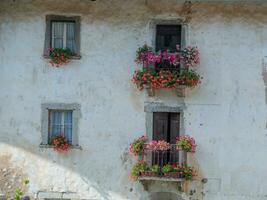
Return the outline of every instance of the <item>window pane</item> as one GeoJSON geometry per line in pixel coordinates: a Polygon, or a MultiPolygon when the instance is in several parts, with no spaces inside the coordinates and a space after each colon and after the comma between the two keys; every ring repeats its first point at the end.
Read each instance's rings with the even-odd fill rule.
{"type": "Polygon", "coordinates": [[[72,111],[66,111],[64,115],[64,134],[69,143],[73,142],[72,141],[72,111]]]}
{"type": "Polygon", "coordinates": [[[64,22],[52,22],[52,47],[55,48],[63,48],[64,42],[63,43],[64,35],[64,22]]]}
{"type": "Polygon", "coordinates": [[[50,118],[51,116],[50,123],[50,127],[51,125],[50,129],[51,133],[50,131],[50,137],[61,135],[61,126],[62,126],[61,122],[62,116],[62,112],[58,111],[51,111],[50,118]]]}
{"type": "Polygon", "coordinates": [[[66,22],[67,31],[66,29],[67,33],[66,32],[67,39],[66,44],[66,48],[68,48],[72,51],[70,52],[74,52],[76,51],[75,40],[75,23],[73,22],[68,22],[67,24],[66,22]]]}
{"type": "Polygon", "coordinates": [[[157,25],[156,30],[156,51],[169,49],[170,51],[174,51],[176,48],[176,44],[181,45],[181,25],[157,25]]]}

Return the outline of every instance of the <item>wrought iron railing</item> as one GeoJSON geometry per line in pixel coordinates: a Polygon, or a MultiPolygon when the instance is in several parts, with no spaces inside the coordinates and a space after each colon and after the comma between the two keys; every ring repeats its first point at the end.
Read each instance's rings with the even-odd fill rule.
{"type": "Polygon", "coordinates": [[[144,149],[142,155],[142,160],[146,161],[148,164],[153,165],[158,165],[161,167],[167,164],[169,164],[174,165],[172,164],[181,165],[185,165],[187,160],[187,154],[185,151],[181,150],[179,150],[176,144],[171,144],[170,149],[168,150],[152,150],[145,148],[144,149]]]}
{"type": "MultiPolygon", "coordinates": [[[[156,174],[156,177],[160,178],[161,177],[165,177],[166,179],[166,174],[163,173],[162,169],[165,165],[169,164],[173,166],[186,166],[187,164],[187,152],[178,149],[177,145],[173,144],[172,144],[168,150],[152,150],[145,148],[144,149],[142,154],[141,155],[141,160],[143,160],[147,163],[149,167],[155,166],[156,165],[160,167],[160,169],[159,173],[156,174]]],[[[182,178],[178,175],[174,175],[174,177],[168,177],[171,178],[182,178]]],[[[153,177],[155,176],[153,175],[152,175],[153,177]]]]}

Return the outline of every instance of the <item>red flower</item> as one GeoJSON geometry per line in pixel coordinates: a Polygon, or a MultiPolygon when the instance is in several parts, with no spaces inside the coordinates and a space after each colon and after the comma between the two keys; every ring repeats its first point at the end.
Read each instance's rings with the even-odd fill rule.
{"type": "Polygon", "coordinates": [[[59,152],[63,152],[67,151],[70,147],[70,145],[67,141],[63,133],[62,135],[54,137],[52,140],[52,142],[51,142],[54,147],[55,150],[59,152]]]}

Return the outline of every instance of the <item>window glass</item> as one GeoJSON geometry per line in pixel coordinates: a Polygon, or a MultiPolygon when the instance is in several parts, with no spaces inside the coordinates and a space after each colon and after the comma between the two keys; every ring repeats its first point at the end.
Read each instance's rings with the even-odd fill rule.
{"type": "Polygon", "coordinates": [[[64,23],[62,22],[53,22],[52,25],[52,48],[64,48],[63,44],[64,36],[64,23]]]}
{"type": "Polygon", "coordinates": [[[169,49],[171,52],[176,50],[176,45],[181,45],[181,25],[157,25],[156,28],[156,51],[163,50],[169,49]]]}
{"type": "Polygon", "coordinates": [[[49,139],[51,139],[51,137],[62,135],[64,135],[69,143],[73,142],[72,141],[72,111],[64,111],[50,110],[49,129],[49,139]]]}
{"type": "Polygon", "coordinates": [[[71,52],[75,52],[76,49],[75,44],[75,22],[58,22],[54,21],[56,22],[52,22],[52,33],[51,38],[52,44],[52,48],[67,48],[71,50],[71,52]]]}

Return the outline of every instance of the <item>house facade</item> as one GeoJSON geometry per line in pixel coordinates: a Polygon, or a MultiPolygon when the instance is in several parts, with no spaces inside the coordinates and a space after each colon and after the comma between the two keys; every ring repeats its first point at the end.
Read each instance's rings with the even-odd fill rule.
{"type": "Polygon", "coordinates": [[[0,180],[0,193],[12,194],[16,188],[21,186],[23,178],[30,181],[24,192],[36,199],[145,200],[267,200],[266,164],[267,138],[266,124],[267,84],[267,3],[246,1],[206,1],[188,2],[172,0],[45,0],[1,0],[0,5],[0,180]],[[178,43],[182,46],[197,46],[200,54],[200,64],[195,69],[202,78],[200,84],[195,88],[186,90],[184,96],[177,95],[176,91],[158,90],[151,96],[147,90],[139,91],[131,80],[135,70],[142,68],[135,62],[137,49],[146,43],[154,49],[178,43]],[[165,129],[158,129],[166,122],[167,126],[165,138],[170,141],[174,131],[174,137],[185,134],[195,137],[197,145],[196,153],[188,155],[187,161],[198,173],[192,180],[170,181],[155,180],[141,181],[132,181],[129,177],[131,169],[136,161],[135,157],[129,153],[129,145],[138,137],[145,135],[150,139],[154,139],[155,129],[165,134],[165,129]],[[67,64],[58,67],[50,63],[49,48],[70,48],[75,54],[67,64]],[[52,148],[48,140],[57,133],[63,133],[72,146],[67,152],[59,153],[52,148]],[[157,116],[160,122],[155,122],[157,116]]]}

